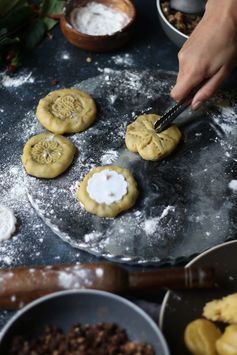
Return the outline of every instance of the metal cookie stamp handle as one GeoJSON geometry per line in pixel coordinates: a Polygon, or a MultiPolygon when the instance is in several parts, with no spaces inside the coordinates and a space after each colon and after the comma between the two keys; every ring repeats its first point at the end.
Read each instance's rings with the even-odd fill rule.
{"type": "Polygon", "coordinates": [[[177,117],[189,106],[190,102],[191,101],[187,102],[181,102],[177,104],[170,109],[157,121],[156,120],[155,126],[154,126],[157,133],[160,133],[170,125],[176,118],[177,117]]]}
{"type": "Polygon", "coordinates": [[[183,99],[175,105],[168,110],[157,122],[156,120],[154,127],[157,133],[161,132],[165,129],[189,106],[192,101],[193,98],[198,91],[204,84],[204,82],[201,83],[201,84],[192,89],[188,95],[183,99]]]}

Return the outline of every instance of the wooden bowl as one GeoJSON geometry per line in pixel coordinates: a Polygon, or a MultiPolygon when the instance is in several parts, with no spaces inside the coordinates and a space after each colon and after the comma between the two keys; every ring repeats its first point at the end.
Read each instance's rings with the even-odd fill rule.
{"type": "Polygon", "coordinates": [[[95,2],[103,4],[111,7],[115,10],[125,13],[130,19],[128,24],[120,30],[110,35],[89,35],[78,31],[71,25],[70,20],[70,15],[73,9],[84,6],[92,0],[70,0],[66,1],[63,13],[60,15],[60,27],[64,35],[70,43],[80,48],[92,51],[103,52],[113,50],[119,48],[123,46],[128,42],[131,37],[133,33],[135,20],[136,16],[136,11],[134,6],[130,0],[93,0],[95,2]]]}

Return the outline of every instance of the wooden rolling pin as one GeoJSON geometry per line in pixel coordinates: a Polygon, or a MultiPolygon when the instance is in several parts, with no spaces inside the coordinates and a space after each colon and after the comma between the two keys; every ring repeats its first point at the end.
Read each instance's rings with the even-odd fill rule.
{"type": "Polygon", "coordinates": [[[214,278],[213,268],[177,268],[157,269],[153,271],[137,272],[128,272],[126,269],[114,264],[104,263],[97,263],[95,264],[62,265],[29,267],[20,267],[0,270],[0,308],[5,309],[15,309],[43,295],[58,291],[60,290],[90,288],[123,294],[153,293],[159,291],[163,288],[173,289],[188,288],[208,288],[213,286],[214,278]]]}

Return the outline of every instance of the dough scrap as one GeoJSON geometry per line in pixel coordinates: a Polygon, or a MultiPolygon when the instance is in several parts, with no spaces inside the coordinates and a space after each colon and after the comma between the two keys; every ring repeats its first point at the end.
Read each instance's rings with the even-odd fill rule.
{"type": "Polygon", "coordinates": [[[6,240],[10,238],[11,236],[15,231],[16,223],[16,219],[14,214],[12,210],[9,208],[3,205],[0,205],[0,242],[4,240],[6,240]]]}
{"type": "Polygon", "coordinates": [[[125,138],[125,143],[129,151],[137,153],[145,160],[150,160],[152,161],[159,160],[170,154],[174,150],[178,144],[181,138],[181,133],[177,126],[173,125],[169,127],[161,133],[157,133],[154,128],[154,123],[158,120],[160,116],[153,114],[146,114],[138,117],[135,122],[131,123],[127,127],[125,138]]]}
{"type": "Polygon", "coordinates": [[[233,355],[237,354],[237,324],[232,324],[228,326],[227,326],[222,336],[217,340],[216,344],[216,348],[219,355],[233,355]]]}
{"type": "Polygon", "coordinates": [[[95,120],[97,111],[95,102],[91,96],[81,90],[75,89],[61,89],[49,93],[47,96],[40,100],[36,112],[36,116],[44,127],[50,131],[57,134],[72,133],[81,132],[90,126],[95,120]]]}
{"type": "Polygon", "coordinates": [[[237,323],[237,293],[234,293],[222,298],[222,299],[210,301],[211,302],[206,303],[203,310],[203,316],[210,320],[215,321],[220,321],[228,323],[237,323]]]}
{"type": "Polygon", "coordinates": [[[100,217],[115,217],[120,213],[130,208],[135,204],[138,194],[137,184],[134,178],[130,172],[126,169],[120,167],[118,166],[109,165],[105,166],[101,166],[94,168],[85,176],[80,185],[76,193],[76,195],[79,200],[83,205],[87,211],[100,217]],[[96,202],[95,200],[91,198],[87,190],[88,182],[93,175],[104,170],[114,171],[122,175],[127,183],[127,192],[120,201],[111,204],[101,203],[96,202]]]}
{"type": "Polygon", "coordinates": [[[22,162],[28,174],[36,177],[43,178],[52,178],[56,177],[64,172],[71,164],[75,154],[76,148],[72,142],[64,137],[59,135],[55,135],[51,133],[42,133],[31,137],[24,146],[22,158],[22,162]]]}

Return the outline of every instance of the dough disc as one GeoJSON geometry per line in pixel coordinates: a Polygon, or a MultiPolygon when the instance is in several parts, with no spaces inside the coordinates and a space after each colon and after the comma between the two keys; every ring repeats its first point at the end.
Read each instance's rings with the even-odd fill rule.
{"type": "Polygon", "coordinates": [[[97,167],[93,169],[85,176],[78,189],[76,194],[78,199],[83,205],[87,211],[100,217],[114,217],[120,213],[130,208],[134,205],[137,198],[138,194],[137,184],[131,173],[126,169],[116,166],[109,165],[107,166],[103,166],[97,167]],[[92,199],[88,191],[88,183],[95,174],[105,170],[109,171],[114,171],[123,176],[127,184],[127,191],[122,197],[119,201],[109,204],[103,203],[99,203],[92,199]]]}
{"type": "Polygon", "coordinates": [[[36,177],[43,178],[52,178],[56,177],[61,174],[71,165],[76,149],[73,143],[69,140],[62,136],[49,133],[41,133],[30,138],[24,146],[22,158],[22,162],[28,174],[36,177]]]}
{"type": "Polygon", "coordinates": [[[72,133],[81,132],[90,126],[94,121],[96,117],[96,105],[92,97],[83,91],[76,89],[61,89],[52,92],[42,99],[39,102],[36,112],[36,116],[44,127],[50,131],[57,134],[72,133]]]}

